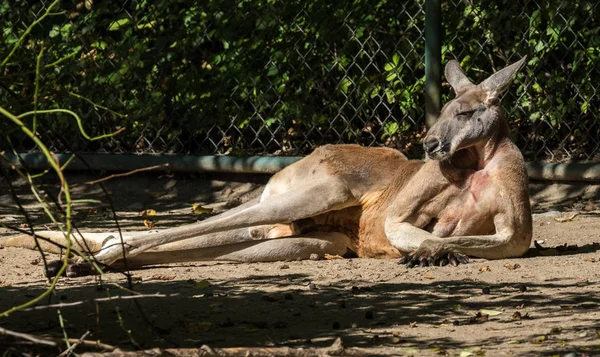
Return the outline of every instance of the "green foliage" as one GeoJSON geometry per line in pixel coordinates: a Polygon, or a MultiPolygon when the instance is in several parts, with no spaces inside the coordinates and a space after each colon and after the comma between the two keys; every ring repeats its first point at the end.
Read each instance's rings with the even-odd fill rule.
{"type": "Polygon", "coordinates": [[[514,137],[527,158],[561,160],[567,157],[589,159],[598,154],[600,127],[598,120],[600,105],[600,97],[597,92],[600,88],[600,70],[597,64],[600,59],[600,24],[598,17],[600,6],[596,1],[570,1],[552,0],[535,2],[531,1],[494,0],[483,2],[463,2],[456,7],[451,3],[445,3],[446,35],[447,42],[443,49],[445,60],[454,58],[453,54],[459,54],[459,59],[473,81],[480,81],[495,70],[501,69],[505,64],[513,62],[525,55],[529,57],[527,65],[502,101],[510,116],[514,137]]]}
{"type": "MultiPolygon", "coordinates": [[[[84,151],[252,154],[263,153],[299,154],[308,152],[317,144],[343,142],[395,146],[412,153],[423,131],[424,83],[424,1],[358,0],[348,2],[248,0],[231,1],[141,0],[133,1],[64,2],[31,31],[16,54],[0,72],[0,103],[5,103],[11,112],[21,113],[33,110],[34,104],[36,57],[44,46],[37,109],[76,108],[86,132],[95,137],[125,128],[117,137],[92,143],[79,140],[79,131],[68,116],[38,119],[38,132],[49,139],[57,151],[70,148],[84,151]]],[[[553,0],[538,3],[503,0],[472,2],[455,0],[443,3],[445,34],[444,61],[457,55],[473,80],[479,80],[525,54],[530,56],[529,65],[505,99],[505,107],[511,112],[517,140],[530,157],[545,157],[559,150],[580,158],[593,151],[590,130],[598,135],[597,114],[600,106],[596,90],[600,75],[595,65],[600,52],[600,25],[595,14],[599,7],[590,1],[568,2],[553,0]]],[[[23,24],[32,23],[43,5],[18,2],[14,4],[0,4],[0,60],[7,56],[6,50],[23,35],[23,24]]],[[[26,150],[30,142],[15,131],[14,139],[26,150]]]]}

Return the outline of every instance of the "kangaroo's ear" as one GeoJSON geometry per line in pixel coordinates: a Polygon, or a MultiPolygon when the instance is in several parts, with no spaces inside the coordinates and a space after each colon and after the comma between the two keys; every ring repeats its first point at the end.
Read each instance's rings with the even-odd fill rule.
{"type": "Polygon", "coordinates": [[[525,62],[528,56],[524,56],[521,60],[513,64],[508,66],[492,75],[480,84],[480,87],[487,93],[488,101],[496,101],[499,97],[509,86],[514,78],[515,74],[518,72],[525,62]]]}
{"type": "Polygon", "coordinates": [[[448,82],[453,88],[457,95],[469,86],[473,86],[473,83],[469,80],[457,61],[456,60],[452,60],[447,63],[445,70],[445,75],[448,82]]]}

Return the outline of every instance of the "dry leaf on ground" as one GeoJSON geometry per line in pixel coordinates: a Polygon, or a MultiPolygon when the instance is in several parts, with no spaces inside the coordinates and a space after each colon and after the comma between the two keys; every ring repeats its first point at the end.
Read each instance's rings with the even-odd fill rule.
{"type": "Polygon", "coordinates": [[[559,217],[553,219],[558,222],[567,222],[573,220],[579,213],[580,212],[576,212],[569,216],[563,217],[559,217]]]}
{"type": "Polygon", "coordinates": [[[486,265],[482,266],[479,270],[481,272],[487,272],[491,271],[490,267],[486,265]]]}
{"type": "Polygon", "coordinates": [[[202,206],[198,203],[194,203],[192,207],[192,212],[197,215],[211,213],[213,210],[213,208],[207,208],[202,206]]]}
{"type": "Polygon", "coordinates": [[[503,266],[510,270],[514,270],[519,268],[521,267],[520,264],[516,263],[512,264],[510,263],[508,263],[503,266]]]}
{"type": "Polygon", "coordinates": [[[147,220],[147,219],[143,221],[144,225],[148,228],[150,228],[150,229],[155,227],[155,222],[150,220],[147,220]]]}
{"type": "Polygon", "coordinates": [[[138,213],[139,216],[152,216],[156,215],[156,211],[153,209],[147,209],[138,213]]]}

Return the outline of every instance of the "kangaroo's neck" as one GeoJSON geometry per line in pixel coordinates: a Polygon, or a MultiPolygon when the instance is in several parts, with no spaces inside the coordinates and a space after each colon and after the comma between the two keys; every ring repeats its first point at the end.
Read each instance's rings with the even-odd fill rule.
{"type": "Polygon", "coordinates": [[[511,140],[508,125],[503,119],[499,124],[499,128],[493,136],[482,142],[457,152],[451,159],[452,166],[463,169],[470,169],[478,171],[484,169],[501,158],[505,159],[510,156],[522,157],[519,150],[511,140]]]}

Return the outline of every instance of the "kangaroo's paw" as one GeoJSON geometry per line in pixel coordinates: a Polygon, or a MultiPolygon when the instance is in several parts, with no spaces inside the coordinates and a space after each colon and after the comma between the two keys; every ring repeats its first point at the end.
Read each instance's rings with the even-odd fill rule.
{"type": "Polygon", "coordinates": [[[440,266],[451,265],[456,266],[460,264],[466,264],[470,261],[467,256],[456,252],[449,252],[442,247],[441,245],[434,242],[424,241],[416,251],[403,257],[398,263],[405,265],[410,268],[418,266],[422,267],[431,266],[440,266]]]}
{"type": "MultiPolygon", "coordinates": [[[[85,262],[77,263],[73,263],[69,262],[66,269],[63,273],[68,277],[78,277],[91,275],[99,273],[93,269],[92,264],[85,262]]],[[[49,278],[55,277],[59,272],[64,263],[64,260],[55,260],[47,262],[46,276],[49,278]]]]}

